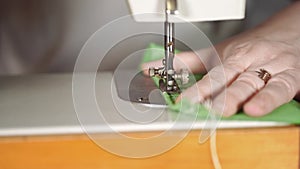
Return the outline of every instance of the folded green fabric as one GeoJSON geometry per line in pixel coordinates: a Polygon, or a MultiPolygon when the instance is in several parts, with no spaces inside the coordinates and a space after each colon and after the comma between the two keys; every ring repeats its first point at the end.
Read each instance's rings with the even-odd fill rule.
{"type": "MultiPolygon", "coordinates": [[[[247,115],[241,111],[236,114],[232,116],[227,118],[223,117],[222,120],[232,120],[255,121],[268,121],[281,122],[285,122],[293,124],[300,124],[300,105],[297,101],[293,100],[292,101],[279,107],[271,113],[267,115],[260,117],[251,117],[247,115]]],[[[164,56],[164,51],[162,46],[155,44],[151,43],[146,50],[144,54],[144,56],[142,62],[143,63],[160,59],[164,56]]],[[[192,105],[186,101],[181,102],[181,104],[175,104],[174,101],[178,95],[173,95],[163,94],[169,109],[173,110],[175,112],[182,112],[189,107],[194,105],[192,105]]],[[[204,119],[208,116],[208,112],[203,105],[197,105],[197,118],[200,119],[204,119]]],[[[198,80],[202,78],[202,75],[194,75],[195,79],[198,80]]],[[[159,78],[155,77],[153,79],[156,84],[157,86],[158,84],[159,78]]],[[[185,86],[184,85],[185,88],[193,84],[189,84],[185,86]]],[[[180,51],[176,51],[177,54],[180,51]]]]}

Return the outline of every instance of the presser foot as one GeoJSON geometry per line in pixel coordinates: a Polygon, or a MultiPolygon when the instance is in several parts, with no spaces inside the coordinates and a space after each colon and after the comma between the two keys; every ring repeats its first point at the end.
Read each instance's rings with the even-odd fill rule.
{"type": "MultiPolygon", "coordinates": [[[[172,85],[168,85],[168,82],[167,84],[166,79],[160,79],[159,82],[159,89],[163,92],[165,92],[169,94],[177,94],[181,93],[181,91],[176,81],[174,80],[171,81],[172,85]]],[[[170,84],[170,81],[169,82],[170,84]]]]}
{"type": "Polygon", "coordinates": [[[152,77],[156,76],[160,78],[159,83],[159,89],[163,92],[165,92],[169,94],[173,94],[177,93],[177,94],[181,93],[180,87],[178,86],[186,84],[189,82],[189,72],[185,69],[181,69],[179,73],[177,73],[173,70],[167,72],[169,73],[168,75],[164,69],[165,68],[149,68],[149,73],[150,77],[152,77]]]}

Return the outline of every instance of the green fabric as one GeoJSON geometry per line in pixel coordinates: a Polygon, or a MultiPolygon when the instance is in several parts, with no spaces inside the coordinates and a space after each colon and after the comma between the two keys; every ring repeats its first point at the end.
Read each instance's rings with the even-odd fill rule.
{"type": "MultiPolygon", "coordinates": [[[[241,111],[234,115],[230,117],[226,118],[223,117],[222,120],[233,120],[256,121],[268,121],[281,122],[285,122],[293,124],[300,124],[300,104],[296,101],[292,100],[292,101],[279,107],[271,113],[267,115],[260,117],[251,117],[247,115],[241,111]]],[[[145,52],[144,55],[142,62],[143,63],[160,59],[164,56],[164,51],[162,46],[151,43],[148,47],[145,52]]],[[[173,110],[175,112],[181,112],[186,109],[190,109],[191,106],[195,106],[196,105],[192,105],[187,101],[183,101],[179,106],[179,104],[175,104],[174,101],[178,95],[173,95],[163,94],[169,109],[173,110]]],[[[208,111],[201,105],[197,105],[197,107],[198,111],[194,111],[198,113],[197,116],[198,119],[204,119],[208,116],[208,111]]],[[[198,80],[202,78],[202,75],[194,75],[195,79],[198,80]]],[[[156,84],[157,86],[158,84],[159,78],[155,77],[153,79],[156,84]]],[[[185,88],[189,86],[193,84],[189,84],[185,86],[183,87],[185,88]]],[[[177,54],[180,51],[176,51],[177,54]]]]}

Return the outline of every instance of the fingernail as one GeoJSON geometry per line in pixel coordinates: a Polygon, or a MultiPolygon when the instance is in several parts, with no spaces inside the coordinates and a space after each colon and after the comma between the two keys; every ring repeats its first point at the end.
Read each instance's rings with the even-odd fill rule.
{"type": "Polygon", "coordinates": [[[261,103],[255,102],[257,103],[251,102],[248,103],[244,105],[244,109],[245,113],[251,116],[252,116],[256,117],[261,116],[265,114],[263,111],[263,107],[261,103]]]}

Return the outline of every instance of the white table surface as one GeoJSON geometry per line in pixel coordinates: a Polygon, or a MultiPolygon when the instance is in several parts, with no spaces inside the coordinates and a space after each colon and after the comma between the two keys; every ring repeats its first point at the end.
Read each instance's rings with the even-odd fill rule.
{"type": "MultiPolygon", "coordinates": [[[[17,136],[40,135],[75,134],[79,134],[84,133],[82,126],[78,119],[74,108],[72,94],[72,74],[37,74],[35,75],[11,76],[6,76],[0,77],[0,136],[17,136]]],[[[161,109],[156,110],[162,112],[159,117],[150,123],[144,124],[134,123],[123,116],[114,106],[111,100],[111,94],[116,92],[112,78],[112,72],[102,72],[98,74],[101,78],[96,77],[96,84],[97,88],[96,93],[102,113],[110,124],[110,127],[117,131],[126,132],[154,131],[165,130],[172,126],[173,122],[168,111],[161,109]]],[[[222,121],[218,124],[218,128],[242,128],[265,127],[272,127],[288,125],[283,123],[269,122],[260,122],[222,121]]],[[[94,126],[94,132],[110,132],[105,124],[100,122],[96,126],[93,122],[94,118],[87,113],[85,120],[92,123],[84,125],[94,126]]],[[[201,120],[192,125],[192,129],[201,129],[205,124],[201,120]]],[[[142,105],[133,104],[138,109],[148,109],[142,105]]],[[[135,115],[125,111],[129,116],[135,115]]],[[[144,117],[151,118],[151,114],[144,117]]],[[[180,124],[177,129],[181,129],[180,124]]]]}

